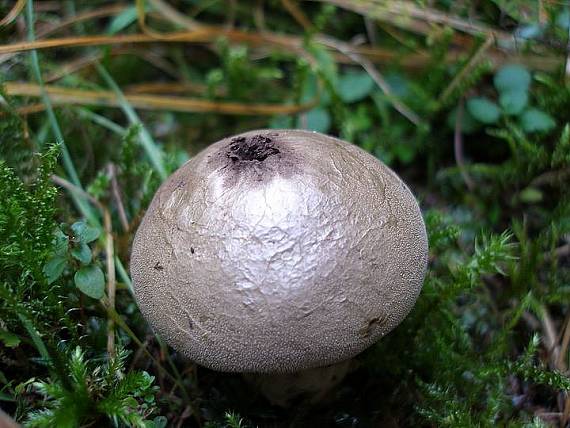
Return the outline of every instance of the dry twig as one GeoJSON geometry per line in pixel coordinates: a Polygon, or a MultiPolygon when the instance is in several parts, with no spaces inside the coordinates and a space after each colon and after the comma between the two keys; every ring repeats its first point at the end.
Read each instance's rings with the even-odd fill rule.
{"type": "Polygon", "coordinates": [[[461,127],[463,115],[464,107],[464,101],[465,100],[461,99],[457,107],[457,111],[455,120],[454,137],[454,153],[456,162],[460,172],[466,185],[470,191],[474,190],[475,186],[473,181],[469,175],[464,163],[463,153],[462,136],[462,131],[461,127]]]}
{"type": "Polygon", "coordinates": [[[7,13],[5,17],[0,20],[0,27],[6,26],[13,22],[21,12],[23,10],[27,0],[17,0],[10,11],[7,13]]]}
{"type": "MultiPolygon", "coordinates": [[[[193,99],[175,96],[165,96],[142,94],[125,94],[125,98],[133,107],[142,109],[187,112],[212,112],[233,115],[263,115],[294,114],[312,109],[318,102],[318,96],[313,100],[307,103],[287,105],[271,104],[249,104],[233,102],[213,101],[198,99],[193,99]]],[[[44,89],[54,104],[59,105],[64,104],[94,105],[120,107],[119,101],[113,91],[98,91],[74,89],[45,85],[44,89]]],[[[41,89],[38,85],[26,83],[6,83],[5,87],[6,93],[13,96],[28,96],[37,97],[41,96],[41,89]]],[[[34,106],[34,111],[38,111],[38,106],[34,106]]]]}

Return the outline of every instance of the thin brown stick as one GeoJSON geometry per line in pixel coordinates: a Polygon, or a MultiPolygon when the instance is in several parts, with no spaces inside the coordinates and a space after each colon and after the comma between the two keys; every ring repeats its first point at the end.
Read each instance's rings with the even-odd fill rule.
{"type": "Polygon", "coordinates": [[[545,344],[550,356],[551,364],[550,362],[551,367],[555,369],[559,369],[556,363],[557,363],[560,353],[560,348],[558,345],[558,339],[559,337],[549,312],[545,305],[542,308],[542,315],[541,319],[542,327],[545,339],[545,344]]]}
{"type": "Polygon", "coordinates": [[[121,192],[118,182],[117,177],[116,166],[112,163],[108,167],[109,174],[111,181],[111,188],[112,194],[116,204],[118,213],[121,224],[124,232],[129,232],[129,223],[127,215],[122,201],[121,192]]]}
{"type": "Polygon", "coordinates": [[[226,18],[225,22],[224,27],[229,29],[233,29],[235,26],[237,7],[237,0],[226,0],[226,18]]]}
{"type": "MultiPolygon", "coordinates": [[[[8,45],[0,45],[0,54],[12,54],[37,49],[107,45],[134,43],[154,43],[158,42],[187,43],[209,43],[220,37],[228,37],[232,42],[247,43],[254,47],[263,48],[270,46],[286,49],[294,54],[307,55],[303,48],[303,38],[277,34],[266,31],[261,33],[252,33],[238,30],[214,29],[204,29],[188,32],[187,31],[172,33],[159,39],[145,34],[120,35],[112,36],[85,36],[12,43],[8,45]]],[[[420,67],[426,64],[430,58],[427,53],[411,54],[402,57],[398,54],[386,49],[368,46],[354,46],[348,45],[351,51],[366,57],[371,61],[391,63],[396,60],[403,66],[414,68],[420,67]]],[[[562,59],[558,56],[547,57],[543,55],[524,55],[506,56],[499,51],[489,51],[489,58],[493,67],[497,68],[507,61],[521,63],[532,69],[548,71],[556,69],[562,65],[562,59]]],[[[446,61],[452,63],[460,57],[462,51],[451,51],[446,61]]],[[[337,59],[343,62],[354,62],[346,55],[342,54],[337,59]]],[[[13,55],[1,55],[0,63],[13,55]]]]}
{"type": "Polygon", "coordinates": [[[179,12],[163,0],[148,0],[154,7],[158,11],[166,18],[171,22],[176,24],[183,28],[194,30],[203,27],[203,24],[188,17],[179,12]]]}
{"type": "Polygon", "coordinates": [[[356,1],[348,0],[315,0],[334,4],[342,8],[373,18],[381,20],[408,30],[423,34],[427,34],[431,29],[431,24],[436,24],[445,25],[465,33],[472,35],[485,35],[494,34],[496,38],[508,41],[514,41],[513,35],[503,31],[472,20],[468,21],[462,19],[458,17],[447,14],[436,9],[424,6],[419,6],[409,1],[401,0],[360,0],[356,1]]]}
{"type": "MultiPolygon", "coordinates": [[[[186,81],[184,82],[144,82],[132,84],[125,87],[125,93],[128,94],[144,93],[151,94],[157,94],[161,93],[166,94],[182,94],[187,93],[204,94],[208,90],[207,86],[203,84],[186,81]]],[[[220,88],[214,92],[218,96],[222,96],[226,94],[226,91],[222,88],[220,88]]]]}
{"type": "Polygon", "coordinates": [[[566,360],[569,349],[570,341],[570,314],[569,312],[565,319],[564,324],[564,331],[560,347],[560,353],[556,365],[561,368],[564,373],[568,368],[566,360]]]}
{"type": "Polygon", "coordinates": [[[464,101],[462,97],[457,107],[456,117],[454,131],[454,150],[455,160],[464,181],[469,190],[472,191],[475,187],[474,183],[466,170],[463,155],[462,132],[461,126],[463,117],[464,105],[464,101]]]}
{"type": "Polygon", "coordinates": [[[363,17],[364,22],[367,36],[370,43],[373,46],[377,44],[378,34],[375,21],[374,21],[367,17],[363,17]]]}
{"type": "MultiPolygon", "coordinates": [[[[566,359],[569,351],[570,339],[570,312],[566,317],[564,324],[564,331],[560,347],[560,353],[558,357],[557,366],[563,369],[562,373],[568,373],[568,367],[566,359]]],[[[570,394],[566,393],[564,404],[563,413],[561,417],[561,426],[566,426],[570,420],[570,394]]]]}
{"type": "MultiPolygon", "coordinates": [[[[110,56],[130,55],[129,54],[137,56],[155,67],[159,70],[165,72],[176,79],[180,79],[179,71],[165,59],[156,53],[155,50],[148,50],[133,48],[116,47],[110,51],[110,56]]],[[[103,58],[104,54],[101,52],[95,52],[80,57],[63,64],[55,71],[44,78],[44,83],[53,82],[78,71],[95,64],[103,58]]]]}
{"type": "Polygon", "coordinates": [[[116,3],[101,7],[94,10],[91,10],[73,15],[58,22],[37,30],[37,37],[41,38],[61,31],[75,24],[89,20],[99,18],[115,15],[125,10],[128,6],[123,3],[116,3]]]}
{"type": "MultiPolygon", "coordinates": [[[[46,106],[42,103],[35,103],[26,106],[17,108],[16,111],[19,115],[27,115],[41,112],[45,110],[46,106]]],[[[8,114],[5,112],[0,111],[0,117],[6,116],[8,114]]]]}
{"type": "MultiPolygon", "coordinates": [[[[62,30],[76,23],[91,19],[109,16],[120,12],[126,8],[127,6],[123,4],[113,4],[113,5],[102,7],[96,10],[78,14],[42,29],[37,30],[37,38],[42,38],[62,30]]],[[[14,53],[0,56],[0,63],[2,63],[14,56],[14,53]]]]}
{"type": "Polygon", "coordinates": [[[26,4],[26,0],[17,0],[17,1],[12,8],[0,22],[0,27],[6,26],[13,22],[21,12],[26,4]]]}
{"type": "Polygon", "coordinates": [[[103,212],[104,208],[102,204],[95,198],[84,190],[65,179],[59,176],[55,175],[51,175],[50,178],[54,183],[64,188],[70,192],[82,197],[86,199],[103,212]]]}
{"type": "Polygon", "coordinates": [[[257,0],[255,8],[253,14],[254,21],[257,29],[261,32],[263,32],[267,31],[263,6],[263,1],[265,0],[257,0]]]}
{"type": "MultiPolygon", "coordinates": [[[[213,112],[221,114],[238,115],[260,115],[293,114],[309,110],[318,103],[318,97],[308,103],[287,105],[265,104],[247,104],[232,102],[213,101],[198,99],[193,99],[175,96],[165,96],[141,94],[125,94],[125,98],[133,107],[151,110],[161,110],[185,112],[213,112]]],[[[67,104],[94,105],[120,107],[120,103],[113,91],[98,91],[74,89],[46,85],[43,87],[55,105],[67,104]]],[[[5,88],[7,95],[41,97],[41,89],[37,84],[21,83],[6,83],[5,88]]]]}
{"type": "MultiPolygon", "coordinates": [[[[19,42],[6,45],[0,46],[0,54],[4,54],[28,51],[35,49],[42,49],[68,47],[78,47],[116,44],[137,43],[156,42],[158,38],[143,34],[132,34],[128,35],[107,36],[105,35],[91,36],[82,36],[50,39],[46,40],[38,40],[30,42],[19,42]]],[[[163,40],[173,42],[198,42],[211,41],[213,37],[212,33],[207,31],[198,30],[192,33],[184,32],[173,33],[163,40]]]]}
{"type": "Polygon", "coordinates": [[[313,25],[307,17],[294,0],[281,0],[282,5],[295,20],[299,24],[302,26],[305,31],[309,32],[313,30],[313,25]]]}
{"type": "Polygon", "coordinates": [[[559,182],[562,183],[570,178],[570,168],[564,168],[566,169],[552,170],[548,171],[540,175],[532,180],[530,184],[531,187],[544,185],[551,184],[559,182]]]}
{"type": "Polygon", "coordinates": [[[56,71],[52,72],[44,78],[44,83],[50,83],[65,77],[78,71],[94,63],[103,58],[103,52],[96,52],[94,53],[88,53],[87,55],[76,58],[66,63],[61,64],[59,68],[56,71]]]}
{"type": "Polygon", "coordinates": [[[112,223],[110,213],[108,209],[104,208],[103,211],[104,227],[106,238],[106,256],[107,278],[107,289],[108,303],[107,310],[108,314],[107,325],[108,332],[107,341],[107,351],[110,358],[115,357],[115,324],[111,313],[115,308],[116,283],[115,270],[114,247],[114,240],[112,230],[112,223]]]}
{"type": "Polygon", "coordinates": [[[145,0],[136,0],[136,4],[137,20],[139,28],[141,29],[143,33],[151,37],[159,40],[165,38],[163,37],[168,37],[168,34],[163,34],[154,30],[150,27],[146,25],[145,0]]]}
{"type": "MultiPolygon", "coordinates": [[[[543,305],[542,310],[542,314],[541,321],[545,339],[545,343],[549,356],[550,361],[549,364],[551,368],[564,373],[566,369],[564,365],[561,366],[557,364],[560,360],[561,352],[561,348],[558,342],[559,340],[559,335],[555,327],[547,307],[543,305]]],[[[560,392],[558,395],[558,405],[561,412],[559,415],[560,426],[563,427],[565,426],[564,420],[567,419],[566,409],[568,408],[568,396],[566,392],[560,392]]]]}

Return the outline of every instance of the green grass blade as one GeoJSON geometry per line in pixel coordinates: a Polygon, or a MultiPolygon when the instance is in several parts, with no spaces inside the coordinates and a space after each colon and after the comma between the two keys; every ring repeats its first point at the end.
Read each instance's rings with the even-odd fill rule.
{"type": "Polygon", "coordinates": [[[110,120],[105,117],[93,112],[87,108],[79,107],[75,109],[79,114],[79,115],[91,121],[96,124],[109,130],[121,136],[125,136],[127,129],[121,126],[110,120]]]}
{"type": "Polygon", "coordinates": [[[22,323],[24,327],[28,333],[34,344],[41,356],[47,363],[51,363],[51,358],[48,351],[46,346],[42,339],[30,320],[22,314],[18,313],[18,317],[22,323]]]}
{"type": "Polygon", "coordinates": [[[114,92],[121,105],[121,107],[132,125],[137,125],[141,126],[140,135],[140,141],[150,160],[150,161],[154,168],[158,173],[162,180],[166,179],[167,175],[163,160],[162,154],[158,146],[155,142],[151,135],[141,122],[136,112],[128,102],[117,84],[109,73],[99,62],[96,66],[99,73],[106,83],[114,92]]]}
{"type": "Polygon", "coordinates": [[[128,274],[119,257],[115,257],[115,264],[117,272],[122,281],[127,285],[132,296],[134,294],[132,282],[128,274]]]}
{"type": "MultiPolygon", "coordinates": [[[[36,50],[31,50],[30,53],[32,73],[42,92],[42,101],[45,105],[50,125],[61,151],[65,170],[72,183],[78,187],[82,188],[80,180],[68,150],[64,140],[63,134],[55,115],[51,101],[44,88],[44,83],[42,78],[38,55],[36,50]]],[[[92,224],[100,225],[96,215],[92,208],[84,201],[74,196],[72,196],[75,203],[81,214],[87,218],[92,224]]],[[[34,23],[33,0],[28,0],[26,7],[26,17],[28,29],[28,39],[31,43],[35,40],[34,23]]]]}

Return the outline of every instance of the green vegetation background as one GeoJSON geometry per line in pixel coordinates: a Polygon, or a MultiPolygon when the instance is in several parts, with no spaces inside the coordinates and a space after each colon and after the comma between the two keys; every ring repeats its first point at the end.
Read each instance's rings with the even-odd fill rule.
{"type": "Polygon", "coordinates": [[[0,407],[25,426],[163,426],[303,426],[376,427],[380,426],[517,427],[568,426],[570,418],[569,342],[570,338],[570,80],[569,55],[570,7],[564,2],[524,0],[431,1],[159,0],[117,3],[106,1],[2,1],[0,10],[0,407]],[[270,406],[236,375],[214,373],[184,360],[153,335],[134,303],[128,271],[129,250],[133,233],[160,182],[197,151],[220,138],[246,130],[270,127],[298,127],[338,135],[375,155],[403,176],[421,203],[430,236],[430,268],[416,308],[399,328],[358,358],[356,368],[323,404],[282,409],[270,406]],[[124,35],[146,36],[142,43],[118,43],[124,35]],[[41,39],[58,39],[49,50],[33,42],[41,39]],[[187,100],[175,110],[173,101],[187,100]]]}

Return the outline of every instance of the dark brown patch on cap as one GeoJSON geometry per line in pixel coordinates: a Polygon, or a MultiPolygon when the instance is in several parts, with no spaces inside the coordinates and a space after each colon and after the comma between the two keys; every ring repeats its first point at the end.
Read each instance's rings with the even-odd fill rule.
{"type": "Polygon", "coordinates": [[[238,179],[248,179],[253,184],[265,181],[276,175],[289,176],[297,169],[298,161],[294,153],[284,140],[279,138],[280,134],[275,132],[238,135],[222,146],[219,152],[210,159],[219,169],[226,178],[225,182],[230,186],[238,179]]]}
{"type": "Polygon", "coordinates": [[[255,135],[250,138],[243,136],[233,138],[226,156],[234,162],[262,162],[270,156],[280,153],[279,149],[275,147],[275,144],[269,136],[265,135],[255,135]]]}

